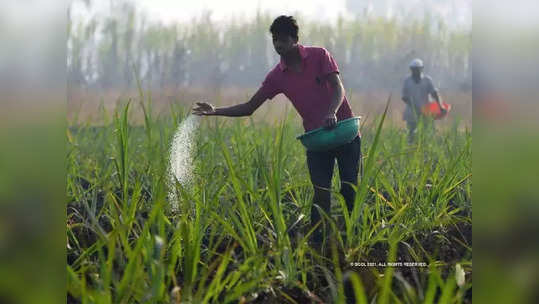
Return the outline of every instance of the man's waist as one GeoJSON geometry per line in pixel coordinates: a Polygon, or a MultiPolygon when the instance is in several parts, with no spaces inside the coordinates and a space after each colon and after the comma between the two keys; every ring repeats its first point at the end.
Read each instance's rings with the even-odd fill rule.
{"type": "MultiPolygon", "coordinates": [[[[305,130],[306,131],[310,131],[324,126],[324,121],[325,115],[317,119],[309,119],[303,118],[303,123],[305,130]]],[[[353,113],[350,111],[346,113],[337,113],[337,120],[338,122],[346,119],[354,117],[353,113]]]]}

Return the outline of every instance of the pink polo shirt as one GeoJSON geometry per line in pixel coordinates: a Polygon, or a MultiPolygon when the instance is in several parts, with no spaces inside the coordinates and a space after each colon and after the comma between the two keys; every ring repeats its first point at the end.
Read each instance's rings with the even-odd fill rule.
{"type": "MultiPolygon", "coordinates": [[[[327,80],[327,76],[331,73],[339,73],[337,63],[326,49],[319,47],[311,47],[298,44],[299,50],[302,60],[302,72],[298,73],[292,70],[288,69],[282,59],[267,75],[262,84],[260,91],[266,99],[271,99],[279,93],[283,93],[291,102],[303,120],[303,125],[306,132],[323,126],[323,119],[328,114],[333,89],[327,80]]],[[[338,121],[353,117],[351,108],[345,95],[342,103],[336,114],[338,121]]]]}

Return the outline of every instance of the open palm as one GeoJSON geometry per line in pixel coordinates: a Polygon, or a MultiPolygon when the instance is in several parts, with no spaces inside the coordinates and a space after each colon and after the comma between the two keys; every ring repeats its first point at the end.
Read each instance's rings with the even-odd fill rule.
{"type": "Polygon", "coordinates": [[[215,113],[215,107],[212,105],[208,103],[204,102],[197,102],[196,105],[198,106],[193,109],[193,114],[198,115],[211,115],[215,113]]]}

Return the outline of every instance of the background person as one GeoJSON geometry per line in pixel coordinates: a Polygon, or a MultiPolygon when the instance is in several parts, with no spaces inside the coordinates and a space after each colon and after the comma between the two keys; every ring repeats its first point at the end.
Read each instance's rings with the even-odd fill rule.
{"type": "Polygon", "coordinates": [[[402,92],[402,100],[407,104],[402,118],[407,122],[409,133],[408,137],[409,141],[413,140],[417,128],[418,122],[423,116],[422,111],[422,107],[426,105],[430,102],[429,96],[433,97],[440,107],[441,111],[445,114],[446,110],[442,107],[438,92],[438,91],[434,86],[431,77],[423,73],[424,64],[421,59],[416,58],[410,62],[409,66],[411,73],[404,81],[402,92]]]}

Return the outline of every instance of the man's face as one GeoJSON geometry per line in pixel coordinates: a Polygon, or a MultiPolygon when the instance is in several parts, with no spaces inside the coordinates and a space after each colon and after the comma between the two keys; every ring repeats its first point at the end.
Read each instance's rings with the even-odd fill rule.
{"type": "Polygon", "coordinates": [[[421,74],[423,69],[422,67],[414,67],[410,68],[411,70],[412,76],[415,77],[420,77],[421,74]]]}
{"type": "Polygon", "coordinates": [[[280,56],[284,55],[294,48],[297,42],[297,39],[296,39],[289,35],[272,35],[273,44],[276,51],[280,56]]]}

